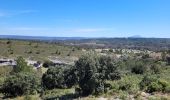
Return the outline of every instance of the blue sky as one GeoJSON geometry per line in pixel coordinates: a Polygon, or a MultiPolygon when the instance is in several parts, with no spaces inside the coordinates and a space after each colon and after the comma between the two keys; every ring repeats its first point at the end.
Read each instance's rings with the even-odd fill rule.
{"type": "Polygon", "coordinates": [[[46,36],[69,37],[126,37],[135,35],[139,35],[145,37],[153,37],[170,38],[170,0],[0,0],[0,35],[18,35],[41,36],[46,36]]]}

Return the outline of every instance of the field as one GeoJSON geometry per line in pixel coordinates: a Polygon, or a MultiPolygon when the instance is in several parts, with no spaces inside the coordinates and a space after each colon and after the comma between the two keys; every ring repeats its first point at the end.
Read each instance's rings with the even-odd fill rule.
{"type": "Polygon", "coordinates": [[[75,47],[68,46],[64,46],[60,44],[55,43],[51,44],[53,43],[38,42],[30,41],[12,40],[0,40],[0,53],[1,57],[15,57],[22,56],[27,58],[31,57],[32,59],[39,60],[46,60],[47,57],[52,56],[66,57],[69,56],[79,57],[82,53],[83,52],[79,49],[75,47]]]}

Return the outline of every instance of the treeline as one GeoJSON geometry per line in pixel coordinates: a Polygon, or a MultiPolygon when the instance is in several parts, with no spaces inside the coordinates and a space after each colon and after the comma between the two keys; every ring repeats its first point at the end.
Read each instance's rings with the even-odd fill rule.
{"type": "Polygon", "coordinates": [[[75,39],[55,40],[56,39],[50,40],[42,40],[34,39],[30,40],[24,39],[12,39],[14,40],[18,40],[36,42],[46,43],[53,44],[61,45],[74,46],[85,48],[107,48],[124,49],[132,49],[143,50],[160,51],[169,50],[170,48],[170,39],[166,38],[99,38],[85,39],[81,38],[83,39],[75,39]]]}
{"type": "Polygon", "coordinates": [[[64,41],[69,44],[70,43],[76,44],[77,45],[81,47],[88,48],[109,48],[126,49],[133,49],[144,50],[148,50],[157,51],[166,50],[170,49],[170,39],[166,38],[98,38],[94,39],[90,39],[76,40],[74,40],[66,41],[68,40],[64,41]],[[83,44],[85,43],[97,43],[95,44],[83,44]],[[103,43],[105,45],[102,45],[103,43]],[[100,43],[101,45],[99,45],[100,43]]]}

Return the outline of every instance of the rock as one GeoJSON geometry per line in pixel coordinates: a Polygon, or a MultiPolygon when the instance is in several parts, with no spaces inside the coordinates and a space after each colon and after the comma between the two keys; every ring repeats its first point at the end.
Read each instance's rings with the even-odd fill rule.
{"type": "Polygon", "coordinates": [[[148,97],[150,95],[148,93],[143,92],[142,91],[141,96],[145,97],[148,97]]]}

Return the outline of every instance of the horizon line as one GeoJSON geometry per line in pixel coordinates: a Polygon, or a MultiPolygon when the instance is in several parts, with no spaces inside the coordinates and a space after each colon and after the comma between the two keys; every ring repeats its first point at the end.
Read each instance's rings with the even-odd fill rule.
{"type": "Polygon", "coordinates": [[[1,38],[3,38],[1,36],[12,36],[25,37],[36,37],[49,38],[87,38],[85,39],[90,38],[88,39],[92,38],[90,39],[97,38],[109,38],[107,39],[112,38],[157,38],[160,39],[158,38],[163,39],[170,39],[169,37],[146,37],[140,36],[138,37],[138,34],[137,37],[135,37],[137,35],[132,36],[124,37],[91,37],[77,36],[71,36],[73,37],[69,36],[42,36],[38,35],[40,36],[36,35],[37,36],[29,35],[0,35],[0,39],[1,38]]]}

